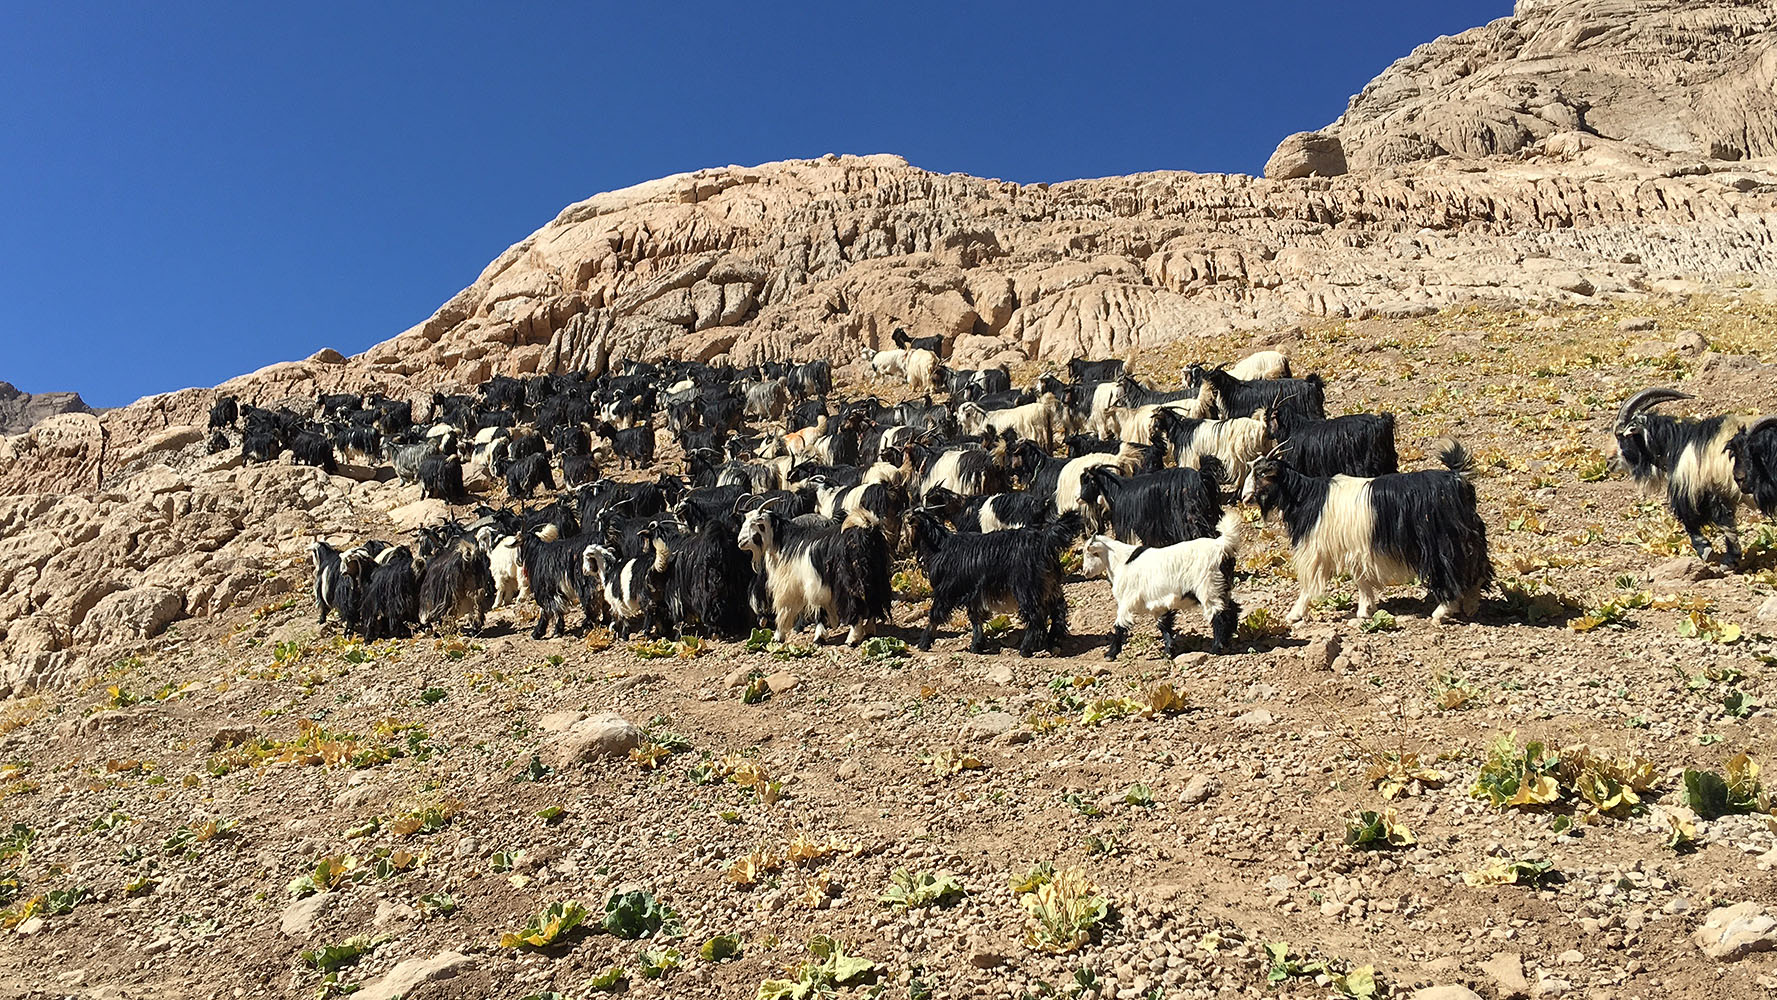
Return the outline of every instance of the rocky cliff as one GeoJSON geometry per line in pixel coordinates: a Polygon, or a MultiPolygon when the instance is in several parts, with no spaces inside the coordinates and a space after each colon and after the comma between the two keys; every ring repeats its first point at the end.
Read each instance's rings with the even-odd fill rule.
{"type": "MultiPolygon", "coordinates": [[[[1107,354],[1228,330],[1285,327],[1307,317],[1411,316],[1462,303],[1581,302],[1701,286],[1769,286],[1777,273],[1777,149],[1772,146],[1773,10],[1765,3],[1578,0],[1521,4],[1515,16],[1425,45],[1380,75],[1323,136],[1285,141],[1264,178],[1173,171],[1031,186],[919,169],[892,155],[838,156],[680,174],[580,201],[498,257],[466,288],[413,328],[349,360],[330,350],[235,379],[220,388],[256,403],[366,386],[418,398],[495,374],[592,369],[624,357],[848,358],[885,342],[892,327],[950,336],[956,365],[1107,354]]],[[[215,391],[189,390],[145,399],[84,426],[10,439],[0,471],[0,492],[79,489],[125,470],[148,438],[200,420],[215,391]]]]}
{"type": "Polygon", "coordinates": [[[7,382],[0,381],[0,434],[17,434],[29,429],[38,422],[48,417],[64,413],[91,413],[91,408],[74,392],[26,393],[7,382]]]}

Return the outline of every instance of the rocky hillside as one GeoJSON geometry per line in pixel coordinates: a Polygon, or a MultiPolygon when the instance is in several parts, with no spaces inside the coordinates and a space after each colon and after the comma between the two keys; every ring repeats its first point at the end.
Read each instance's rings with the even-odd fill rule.
{"type": "MultiPolygon", "coordinates": [[[[831,157],[680,174],[580,201],[493,261],[474,282],[415,327],[349,360],[330,350],[235,379],[222,388],[256,402],[369,386],[416,397],[504,373],[602,367],[616,357],[847,358],[884,342],[893,326],[951,336],[957,364],[1123,354],[1183,338],[1288,327],[1310,317],[1416,316],[1457,304],[1583,303],[1663,291],[1771,285],[1777,272],[1777,164],[1772,134],[1773,3],[1591,0],[1521,4],[1516,16],[1424,45],[1376,79],[1325,134],[1286,139],[1263,178],[1166,172],[1031,186],[921,170],[892,155],[831,157]]],[[[59,428],[1,446],[0,491],[67,490],[123,470],[116,460],[152,435],[201,420],[214,391],[189,390],[145,399],[102,418],[103,430],[59,428]]]]}
{"type": "Polygon", "coordinates": [[[26,393],[7,382],[0,381],[0,434],[17,434],[27,430],[45,418],[62,413],[90,413],[91,409],[76,392],[26,393]]]}

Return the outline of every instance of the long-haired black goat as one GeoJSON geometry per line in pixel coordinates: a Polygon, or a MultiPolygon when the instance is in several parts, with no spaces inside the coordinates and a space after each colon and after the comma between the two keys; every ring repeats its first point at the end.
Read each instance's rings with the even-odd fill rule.
{"type": "Polygon", "coordinates": [[[426,561],[419,585],[419,620],[421,624],[434,624],[449,619],[468,619],[469,632],[480,633],[496,596],[496,585],[490,569],[489,555],[470,535],[458,537],[426,561]]]}
{"type": "MultiPolygon", "coordinates": [[[[1310,374],[1303,378],[1281,378],[1246,381],[1236,378],[1222,367],[1206,368],[1200,365],[1193,365],[1187,370],[1191,388],[1198,391],[1200,404],[1213,406],[1215,416],[1222,419],[1253,416],[1263,409],[1282,425],[1292,429],[1308,422],[1325,420],[1324,386],[1319,374],[1310,374]]],[[[1203,415],[1208,415],[1207,409],[1199,409],[1203,415]]]]}
{"type": "Polygon", "coordinates": [[[730,518],[708,514],[702,507],[687,503],[677,510],[689,530],[679,543],[670,563],[665,599],[667,612],[681,633],[690,628],[707,636],[744,638],[759,619],[753,614],[748,596],[755,579],[750,557],[736,545],[739,524],[730,518]]]}
{"type": "Polygon", "coordinates": [[[1098,466],[1084,472],[1081,493],[1082,502],[1093,507],[1118,541],[1149,546],[1166,546],[1215,534],[1222,511],[1222,502],[1215,484],[1196,469],[1176,468],[1129,477],[1122,476],[1115,466],[1098,466]]]}
{"type": "Polygon", "coordinates": [[[1691,395],[1674,389],[1652,388],[1636,393],[1621,406],[1613,429],[1619,461],[1644,489],[1665,488],[1671,510],[1685,530],[1699,559],[1709,560],[1713,550],[1703,531],[1709,524],[1721,528],[1725,564],[1737,565],[1741,554],[1735,514],[1742,496],[1727,445],[1748,425],[1745,418],[1727,415],[1698,419],[1667,416],[1650,412],[1653,406],[1669,401],[1694,399],[1691,395]]]}
{"type": "Polygon", "coordinates": [[[235,397],[228,395],[223,395],[218,397],[209,412],[208,421],[208,428],[213,430],[234,426],[238,419],[238,405],[235,397]]]}
{"type": "Polygon", "coordinates": [[[1777,516],[1777,417],[1762,417],[1740,431],[1728,442],[1727,449],[1733,462],[1736,482],[1740,489],[1767,518],[1777,516]]]}
{"type": "Polygon", "coordinates": [[[565,616],[571,600],[578,599],[588,624],[598,619],[592,583],[582,570],[582,555],[587,545],[597,540],[591,536],[559,539],[553,526],[547,526],[539,531],[526,531],[519,538],[519,559],[521,571],[540,610],[539,617],[531,634],[533,639],[544,639],[550,624],[554,622],[557,636],[566,635],[565,616]]]}
{"type": "Polygon", "coordinates": [[[1054,650],[1067,635],[1067,604],[1063,590],[1065,575],[1060,556],[1083,531],[1083,516],[1071,511],[1040,527],[1010,529],[984,534],[952,532],[940,525],[936,511],[922,507],[911,514],[914,557],[929,580],[933,595],[928,623],[918,643],[922,650],[930,650],[937,629],[948,623],[957,608],[967,609],[971,628],[970,651],[984,652],[986,620],[995,613],[1016,611],[1025,625],[1019,653],[1027,658],[1040,650],[1054,650]]]}
{"type": "Polygon", "coordinates": [[[360,595],[357,578],[345,571],[342,553],[323,540],[317,540],[311,547],[311,558],[315,573],[312,593],[319,611],[319,624],[325,625],[330,612],[335,612],[348,631],[358,630],[360,595]]]}
{"type": "Polygon", "coordinates": [[[344,558],[345,570],[354,577],[361,594],[361,625],[366,639],[406,638],[419,618],[418,570],[411,551],[404,546],[391,546],[373,555],[371,549],[363,548],[355,549],[344,558]]]}
{"type": "MultiPolygon", "coordinates": [[[[511,462],[504,470],[504,478],[508,497],[527,501],[538,488],[557,489],[547,456],[539,453],[524,455],[511,462]]],[[[528,440],[538,440],[533,436],[528,440]]]]}
{"type": "Polygon", "coordinates": [[[848,627],[847,645],[858,645],[877,623],[889,618],[891,596],[889,547],[873,514],[860,509],[839,522],[817,517],[819,525],[791,519],[771,508],[778,503],[775,497],[746,514],[737,536],[737,546],[751,553],[755,570],[764,574],[778,640],[783,642],[804,615],[816,615],[814,641],[821,642],[829,624],[848,627]]]}
{"type": "Polygon", "coordinates": [[[468,497],[463,478],[462,464],[454,455],[426,454],[419,462],[418,475],[423,497],[441,499],[450,505],[466,504],[468,497]]]}
{"type": "Polygon", "coordinates": [[[1372,617],[1381,588],[1420,579],[1438,604],[1431,617],[1441,623],[1453,610],[1472,615],[1493,578],[1484,523],[1478,514],[1472,460],[1460,444],[1452,443],[1439,456],[1446,469],[1409,472],[1371,478],[1306,476],[1288,465],[1287,448],[1274,450],[1254,461],[1245,496],[1257,501],[1263,513],[1279,512],[1290,534],[1301,595],[1289,615],[1291,622],[1305,618],[1309,605],[1339,573],[1351,574],[1358,598],[1357,620],[1372,617]]]}
{"type": "Polygon", "coordinates": [[[1300,423],[1292,426],[1269,411],[1266,415],[1266,431],[1272,445],[1288,444],[1289,464],[1298,471],[1312,477],[1350,476],[1369,478],[1399,472],[1394,415],[1390,413],[1345,415],[1322,421],[1300,423]]]}

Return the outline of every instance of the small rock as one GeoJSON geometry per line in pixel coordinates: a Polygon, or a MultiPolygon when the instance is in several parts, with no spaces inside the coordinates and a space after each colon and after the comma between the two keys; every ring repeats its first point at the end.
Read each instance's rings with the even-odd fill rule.
{"type": "Polygon", "coordinates": [[[1767,598],[1760,606],[1756,613],[1759,621],[1777,621],[1777,595],[1767,598]]]}
{"type": "Polygon", "coordinates": [[[1661,562],[1655,567],[1650,576],[1651,582],[1679,584],[1699,582],[1720,577],[1722,574],[1720,569],[1693,557],[1678,557],[1661,562]]]}
{"type": "Polygon", "coordinates": [[[970,965],[978,969],[992,969],[1005,965],[1007,961],[1007,949],[985,938],[975,937],[968,941],[968,960],[970,965]]]}
{"type": "Polygon", "coordinates": [[[34,916],[20,923],[15,929],[15,933],[22,937],[34,936],[42,931],[46,925],[45,918],[38,916],[34,916]]]}
{"type": "Polygon", "coordinates": [[[1514,953],[1496,953],[1492,958],[1479,964],[1479,968],[1496,982],[1501,1000],[1529,996],[1529,985],[1523,972],[1521,955],[1514,953]]]}
{"type": "Polygon", "coordinates": [[[1777,949],[1777,920],[1758,903],[1749,901],[1712,910],[1706,917],[1703,926],[1693,933],[1692,940],[1710,957],[1724,961],[1734,961],[1753,953],[1777,949]]]}
{"type": "Polygon", "coordinates": [[[421,985],[455,977],[468,971],[474,966],[475,959],[455,951],[445,951],[430,959],[410,959],[400,962],[383,977],[356,994],[359,1000],[389,1000],[410,995],[421,985]]]}
{"type": "Polygon", "coordinates": [[[332,902],[332,895],[328,893],[319,893],[293,902],[286,907],[280,919],[280,930],[283,935],[289,937],[306,937],[312,932],[315,923],[321,913],[332,902]]]}
{"type": "Polygon", "coordinates": [[[998,664],[985,672],[983,679],[988,683],[1004,686],[1011,686],[1016,682],[1012,668],[1009,664],[998,664]]]}
{"type": "Polygon", "coordinates": [[[860,765],[855,761],[848,760],[837,768],[835,774],[836,778],[841,781],[848,781],[857,778],[861,772],[860,765]]]}
{"type": "Polygon", "coordinates": [[[1234,719],[1235,726],[1244,729],[1259,729],[1267,727],[1273,724],[1274,718],[1270,712],[1264,709],[1256,709],[1241,715],[1234,719]]]}
{"type": "Polygon", "coordinates": [[[564,732],[570,729],[578,722],[586,717],[586,713],[578,711],[569,710],[549,713],[542,716],[539,720],[538,724],[541,729],[547,732],[564,732]]]}
{"type": "Polygon", "coordinates": [[[559,738],[559,759],[564,762],[583,762],[602,757],[623,757],[640,745],[643,735],[641,729],[615,713],[599,713],[576,723],[559,738]]]}
{"type": "Polygon", "coordinates": [[[1203,665],[1209,661],[1209,653],[1202,651],[1192,651],[1179,654],[1173,661],[1175,665],[1182,667],[1191,667],[1203,665]]]}
{"type": "Polygon", "coordinates": [[[1658,322],[1656,318],[1643,316],[1641,317],[1630,317],[1619,321],[1616,328],[1619,332],[1644,332],[1658,329],[1658,322]]]}
{"type": "Polygon", "coordinates": [[[987,740],[1007,734],[1018,727],[1018,719],[1009,713],[994,711],[988,711],[970,718],[964,727],[965,734],[968,738],[976,740],[987,740]]]}
{"type": "Polygon", "coordinates": [[[1585,961],[1584,954],[1577,950],[1571,949],[1561,953],[1558,957],[1558,961],[1563,964],[1571,965],[1580,964],[1585,961]]]}
{"type": "Polygon", "coordinates": [[[743,667],[732,671],[724,677],[723,684],[725,688],[737,688],[746,685],[751,678],[752,674],[751,668],[743,667]]]}
{"type": "Polygon", "coordinates": [[[1674,339],[1674,345],[1679,353],[1689,356],[1702,354],[1710,348],[1708,341],[1698,332],[1694,330],[1686,330],[1678,333],[1674,339]]]}
{"type": "Polygon", "coordinates": [[[765,681],[773,695],[783,695],[796,688],[799,684],[799,678],[794,674],[787,671],[779,671],[766,676],[765,681]]]}
{"type": "Polygon", "coordinates": [[[1340,639],[1334,634],[1313,639],[1303,650],[1303,656],[1306,669],[1313,671],[1328,671],[1332,669],[1335,661],[1342,654],[1342,645],[1340,639]]]}
{"type": "Polygon", "coordinates": [[[413,907],[399,901],[383,900],[378,902],[373,919],[373,925],[380,928],[394,925],[411,923],[418,916],[413,907]]]}
{"type": "Polygon", "coordinates": [[[1480,996],[1468,988],[1458,985],[1446,985],[1423,988],[1415,991],[1410,995],[1410,1000],[1483,1000],[1480,996]]]}
{"type": "Polygon", "coordinates": [[[896,712],[895,706],[888,702],[870,702],[861,706],[858,711],[859,718],[865,721],[881,721],[891,718],[896,712]]]}
{"type": "Polygon", "coordinates": [[[1198,804],[1206,801],[1214,791],[1213,780],[1204,774],[1194,774],[1187,781],[1180,795],[1180,801],[1186,804],[1198,804]]]}
{"type": "Polygon", "coordinates": [[[1536,991],[1538,996],[1558,996],[1563,995],[1571,991],[1573,987],[1570,981],[1555,977],[1545,976],[1539,979],[1536,991]]]}

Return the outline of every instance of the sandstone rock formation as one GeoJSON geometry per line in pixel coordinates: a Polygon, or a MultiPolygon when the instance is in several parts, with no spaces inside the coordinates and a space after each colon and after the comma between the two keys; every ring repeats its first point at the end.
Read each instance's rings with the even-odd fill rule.
{"type": "Polygon", "coordinates": [[[91,408],[74,392],[26,393],[7,382],[0,380],[0,434],[17,434],[25,431],[47,417],[65,413],[91,413],[91,408]]]}
{"type": "Polygon", "coordinates": [[[1777,4],[1740,0],[1518,0],[1513,16],[1421,45],[1366,86],[1331,132],[1339,137],[1353,168],[1398,165],[1450,154],[1469,156],[1515,154],[1560,133],[1579,131],[1677,155],[1728,162],[1777,155],[1777,53],[1777,4]]]}

